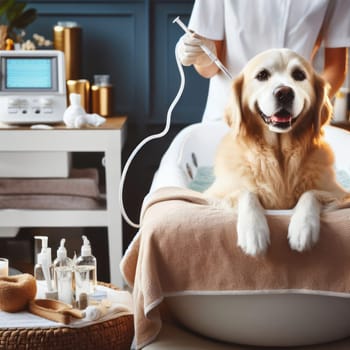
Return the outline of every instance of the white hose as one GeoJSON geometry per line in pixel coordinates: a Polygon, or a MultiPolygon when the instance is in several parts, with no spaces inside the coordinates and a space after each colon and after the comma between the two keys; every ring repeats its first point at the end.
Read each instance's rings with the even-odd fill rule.
{"type": "Polygon", "coordinates": [[[185,87],[185,77],[183,68],[175,49],[175,56],[178,69],[180,76],[180,85],[178,91],[167,112],[166,123],[164,129],[159,133],[149,136],[144,139],[138,144],[130,155],[125,164],[121,175],[119,187],[119,201],[121,213],[126,222],[131,226],[135,228],[140,228],[140,224],[137,224],[130,220],[128,216],[124,207],[123,198],[123,189],[126,175],[131,163],[137,154],[143,146],[152,140],[164,137],[168,132],[170,128],[171,122],[171,117],[173,110],[180,99],[185,87]]]}

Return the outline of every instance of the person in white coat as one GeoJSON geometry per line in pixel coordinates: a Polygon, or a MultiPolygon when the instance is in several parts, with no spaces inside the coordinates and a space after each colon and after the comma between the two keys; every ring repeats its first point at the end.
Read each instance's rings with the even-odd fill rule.
{"type": "Polygon", "coordinates": [[[213,121],[222,119],[224,109],[227,103],[231,82],[227,78],[201,49],[199,44],[203,43],[213,51],[228,69],[234,77],[240,72],[248,60],[260,52],[271,48],[290,48],[311,61],[314,57],[321,44],[324,48],[324,68],[322,74],[325,79],[330,85],[330,97],[333,97],[336,92],[342,85],[346,76],[347,60],[347,49],[350,45],[350,22],[348,16],[350,8],[350,0],[311,0],[305,1],[280,0],[195,0],[188,28],[197,35],[186,34],[181,37],[177,45],[177,52],[183,65],[194,65],[198,73],[210,80],[207,102],[202,121],[213,121]]]}
{"type": "Polygon", "coordinates": [[[224,121],[224,110],[227,106],[232,83],[200,48],[201,42],[213,51],[228,69],[234,79],[251,58],[262,51],[273,48],[290,48],[312,62],[321,45],[324,56],[324,67],[321,73],[331,87],[329,94],[331,98],[343,83],[346,75],[347,61],[347,49],[350,45],[350,23],[349,18],[350,0],[195,0],[188,28],[196,35],[186,34],[180,38],[176,46],[176,52],[182,64],[187,66],[194,65],[195,69],[203,76],[210,79],[207,101],[201,123],[193,124],[183,129],[175,138],[163,156],[156,175],[153,180],[150,193],[163,186],[171,186],[188,187],[183,164],[187,162],[185,154],[200,151],[207,156],[206,164],[210,164],[219,136],[226,132],[227,125],[224,121]],[[200,144],[198,134],[205,140],[200,144]],[[205,149],[211,145],[211,151],[205,149]]]}

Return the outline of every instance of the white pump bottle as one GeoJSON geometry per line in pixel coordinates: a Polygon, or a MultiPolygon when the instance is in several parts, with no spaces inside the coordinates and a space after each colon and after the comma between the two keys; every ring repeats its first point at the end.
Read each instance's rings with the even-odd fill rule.
{"type": "Polygon", "coordinates": [[[97,283],[97,275],[96,266],[97,268],[96,258],[92,254],[90,243],[86,236],[82,236],[83,240],[83,244],[81,248],[81,255],[77,259],[75,263],[75,274],[76,296],[76,300],[79,300],[80,294],[84,293],[89,295],[94,294],[97,283]]]}
{"type": "Polygon", "coordinates": [[[42,241],[42,245],[40,253],[37,254],[37,263],[34,268],[34,276],[37,282],[37,285],[41,281],[45,281],[46,287],[45,296],[53,299],[57,298],[57,294],[54,289],[53,282],[53,269],[51,257],[51,248],[48,247],[48,236],[34,236],[35,239],[42,241]]]}
{"type": "Polygon", "coordinates": [[[71,259],[67,255],[67,251],[64,245],[66,240],[63,237],[60,242],[60,245],[57,251],[57,257],[53,264],[54,268],[54,272],[55,284],[57,289],[58,295],[59,300],[72,305],[73,299],[73,263],[71,259]]]}

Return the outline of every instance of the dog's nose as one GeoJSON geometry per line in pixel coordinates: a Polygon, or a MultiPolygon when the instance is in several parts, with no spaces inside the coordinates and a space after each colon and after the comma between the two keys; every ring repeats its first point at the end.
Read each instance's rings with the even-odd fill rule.
{"type": "Polygon", "coordinates": [[[282,104],[287,104],[292,102],[294,98],[294,93],[293,89],[287,86],[280,86],[276,88],[273,93],[277,100],[279,102],[282,104]]]}

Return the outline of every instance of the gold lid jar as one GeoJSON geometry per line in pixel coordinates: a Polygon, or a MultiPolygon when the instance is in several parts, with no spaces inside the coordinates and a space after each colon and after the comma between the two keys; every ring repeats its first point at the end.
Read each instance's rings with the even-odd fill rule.
{"type": "Polygon", "coordinates": [[[90,111],[90,82],[86,79],[80,79],[76,80],[67,80],[67,102],[69,106],[69,97],[70,93],[76,93],[80,95],[81,96],[80,101],[81,101],[81,105],[88,114],[90,111]]]}
{"type": "Polygon", "coordinates": [[[96,113],[104,117],[108,117],[112,116],[113,112],[112,103],[112,95],[113,87],[110,83],[110,75],[94,75],[94,83],[91,87],[91,112],[96,113]]]}

